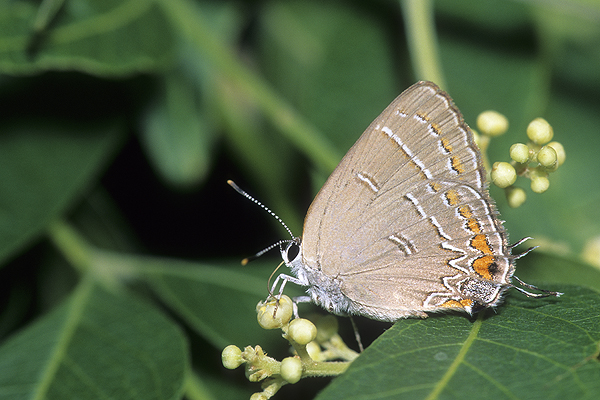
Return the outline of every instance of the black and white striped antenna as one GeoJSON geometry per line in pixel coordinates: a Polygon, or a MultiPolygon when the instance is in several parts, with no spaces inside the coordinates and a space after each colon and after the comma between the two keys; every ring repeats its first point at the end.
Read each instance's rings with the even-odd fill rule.
{"type": "Polygon", "coordinates": [[[282,244],[291,242],[297,240],[287,225],[283,221],[281,218],[265,205],[242,189],[236,184],[232,180],[228,180],[227,183],[240,194],[253,202],[264,210],[277,220],[285,229],[290,235],[291,239],[287,240],[282,240],[275,243],[260,251],[254,255],[246,258],[242,260],[242,265],[245,265],[249,262],[261,256],[274,248],[282,245],[282,244]]]}

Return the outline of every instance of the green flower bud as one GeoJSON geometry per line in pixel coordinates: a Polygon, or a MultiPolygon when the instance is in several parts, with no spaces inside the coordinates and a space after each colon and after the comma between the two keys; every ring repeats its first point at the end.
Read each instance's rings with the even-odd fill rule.
{"type": "Polygon", "coordinates": [[[524,190],[520,188],[508,188],[506,194],[508,205],[512,208],[517,208],[521,206],[526,200],[526,194],[524,190]]]}
{"type": "Polygon", "coordinates": [[[550,146],[543,146],[539,151],[537,155],[537,159],[539,164],[547,168],[551,168],[557,164],[557,154],[554,148],[550,146]]]}
{"type": "Polygon", "coordinates": [[[529,162],[530,153],[529,148],[527,145],[520,143],[514,143],[510,148],[510,157],[515,161],[522,164],[529,162]]]}
{"type": "Polygon", "coordinates": [[[531,141],[537,144],[542,145],[548,142],[552,139],[553,135],[553,129],[549,123],[545,119],[541,118],[536,118],[528,125],[527,130],[527,135],[531,141]]]}
{"type": "Polygon", "coordinates": [[[505,188],[513,184],[516,180],[517,175],[515,170],[513,166],[506,162],[497,162],[493,164],[491,174],[491,178],[493,183],[497,186],[501,188],[505,188]]]}
{"type": "Polygon", "coordinates": [[[260,326],[265,329],[276,329],[285,326],[291,319],[293,312],[293,301],[287,296],[283,294],[279,300],[273,297],[269,298],[264,302],[259,302],[256,307],[257,315],[257,319],[260,326]]]}
{"type": "Polygon", "coordinates": [[[312,359],[316,361],[321,361],[321,357],[322,351],[320,345],[315,341],[311,341],[306,345],[306,349],[308,353],[311,358],[312,359]]]}
{"type": "Polygon", "coordinates": [[[541,177],[536,177],[532,179],[531,184],[531,189],[536,193],[542,193],[546,191],[548,189],[549,185],[549,181],[547,177],[539,176],[541,177]]]}
{"type": "Polygon", "coordinates": [[[315,325],[310,321],[306,319],[300,318],[295,318],[289,325],[288,329],[288,333],[289,337],[297,343],[301,345],[305,345],[314,340],[317,335],[317,329],[315,325]]]}
{"type": "Polygon", "coordinates": [[[268,399],[267,395],[262,392],[258,392],[260,393],[255,393],[251,395],[250,400],[268,400],[268,399]]]}
{"type": "Polygon", "coordinates": [[[317,334],[316,341],[319,343],[323,343],[327,341],[334,335],[338,333],[338,321],[336,317],[330,314],[324,315],[315,321],[317,328],[317,334]]]}
{"type": "Polygon", "coordinates": [[[228,369],[236,369],[244,362],[241,356],[242,352],[237,346],[233,345],[228,345],[222,352],[222,362],[224,367],[228,369]]]}
{"type": "Polygon", "coordinates": [[[280,374],[283,379],[288,382],[292,384],[297,383],[301,379],[303,370],[302,367],[302,363],[300,359],[296,357],[288,357],[281,360],[280,374]]]}
{"type": "Polygon", "coordinates": [[[566,154],[563,145],[558,142],[554,141],[547,144],[551,147],[556,151],[557,156],[558,166],[562,165],[565,161],[566,157],[566,154]]]}
{"type": "Polygon", "coordinates": [[[503,134],[507,131],[509,124],[507,118],[503,115],[495,111],[486,111],[479,114],[476,123],[478,128],[482,134],[490,136],[498,136],[503,134]]]}

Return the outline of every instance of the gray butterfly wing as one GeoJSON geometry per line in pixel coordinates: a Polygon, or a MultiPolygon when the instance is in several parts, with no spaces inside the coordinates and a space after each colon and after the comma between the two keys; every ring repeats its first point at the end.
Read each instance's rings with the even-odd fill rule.
{"type": "Polygon", "coordinates": [[[418,82],[395,99],[367,129],[346,155],[316,197],[307,214],[302,240],[302,255],[304,264],[340,282],[342,292],[354,302],[360,314],[377,313],[380,307],[398,314],[434,310],[446,301],[462,298],[447,280],[473,275],[473,264],[478,265],[487,279],[505,283],[509,281],[513,268],[509,258],[504,231],[484,187],[485,174],[470,132],[448,95],[431,82],[418,82]],[[474,261],[486,256],[494,257],[478,262],[474,261]]]}

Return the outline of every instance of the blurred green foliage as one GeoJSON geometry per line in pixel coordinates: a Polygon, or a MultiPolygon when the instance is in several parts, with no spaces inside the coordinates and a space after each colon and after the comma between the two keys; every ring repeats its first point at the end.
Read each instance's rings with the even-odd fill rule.
{"type": "MultiPolygon", "coordinates": [[[[513,240],[532,235],[542,247],[518,262],[518,276],[533,283],[581,285],[560,287],[567,294],[550,309],[562,322],[540,321],[530,349],[527,342],[528,304],[517,296],[497,318],[516,330],[505,345],[538,352],[539,359],[526,359],[494,349],[495,359],[469,370],[469,359],[450,358],[447,364],[420,355],[427,382],[417,393],[409,390],[410,381],[389,386],[412,359],[396,358],[385,371],[375,369],[377,380],[356,370],[322,394],[322,398],[348,397],[346,381],[355,382],[354,397],[381,395],[379,389],[411,398],[473,397],[473,372],[499,391],[488,392],[491,398],[543,397],[595,398],[600,394],[597,351],[600,335],[597,307],[600,288],[600,157],[600,3],[590,0],[563,2],[530,2],[491,0],[438,0],[430,13],[420,12],[437,36],[427,43],[415,42],[413,29],[428,28],[407,20],[413,1],[280,1],[104,0],[50,1],[0,0],[0,305],[0,398],[125,398],[248,398],[259,386],[244,384],[242,371],[226,372],[220,364],[220,350],[225,344],[256,345],[285,356],[286,348],[278,333],[261,331],[255,323],[254,305],[267,295],[266,281],[278,262],[267,257],[242,268],[237,260],[287,235],[227,187],[225,179],[236,179],[282,217],[298,236],[308,204],[340,158],[391,99],[418,79],[433,79],[415,60],[421,52],[438,56],[428,60],[471,126],[480,112],[493,108],[509,117],[509,133],[491,142],[490,160],[507,161],[510,144],[526,141],[525,128],[535,116],[547,118],[567,153],[567,161],[551,178],[550,189],[542,195],[533,194],[523,180],[529,199],[520,209],[508,209],[500,191],[491,189],[513,240]],[[568,380],[554,370],[538,375],[551,359],[571,372],[568,380]],[[553,391],[523,389],[544,387],[552,378],[560,381],[553,391]],[[568,345],[552,343],[549,337],[574,338],[568,345]],[[463,367],[443,381],[458,359],[463,367]],[[520,374],[502,374],[515,368],[520,374]]],[[[394,351],[397,343],[424,347],[445,336],[456,344],[475,331],[473,322],[455,316],[418,321],[401,321],[377,343],[379,355],[394,351]],[[411,333],[401,331],[406,327],[426,325],[411,333]]],[[[279,398],[312,397],[317,389],[303,381],[278,393],[279,398]]],[[[492,315],[480,327],[500,336],[492,315]]],[[[489,349],[472,347],[470,356],[482,358],[489,349]]]]}

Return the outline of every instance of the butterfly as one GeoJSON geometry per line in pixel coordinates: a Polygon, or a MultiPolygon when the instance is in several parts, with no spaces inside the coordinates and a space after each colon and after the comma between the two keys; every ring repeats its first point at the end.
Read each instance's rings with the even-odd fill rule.
{"type": "Polygon", "coordinates": [[[562,293],[541,290],[514,277],[515,260],[530,252],[512,255],[512,249],[528,238],[509,246],[504,226],[486,187],[486,174],[472,133],[449,95],[432,82],[420,81],[405,90],[373,121],[335,169],[315,198],[306,215],[302,236],[281,246],[281,256],[293,275],[282,274],[274,281],[272,294],[280,283],[279,297],[288,281],[306,287],[307,296],[296,298],[295,302],[311,301],[337,315],[362,315],[376,320],[393,321],[408,317],[427,317],[429,312],[459,310],[472,314],[484,308],[497,306],[508,289],[514,288],[531,297],[558,296],[562,293]],[[532,293],[511,283],[513,279],[523,286],[543,293],[532,293]]]}

